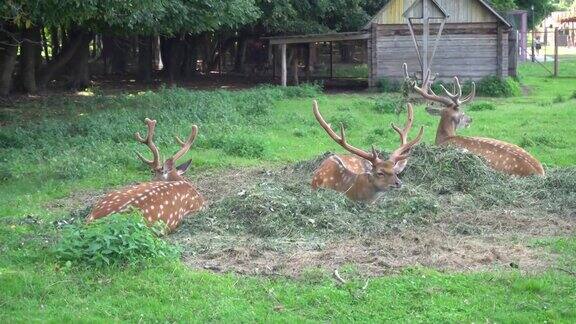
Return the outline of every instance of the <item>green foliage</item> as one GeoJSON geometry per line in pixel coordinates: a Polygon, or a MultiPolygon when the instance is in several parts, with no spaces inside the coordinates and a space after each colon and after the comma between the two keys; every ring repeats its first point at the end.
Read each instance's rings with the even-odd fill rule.
{"type": "Polygon", "coordinates": [[[471,104],[470,104],[467,110],[472,111],[489,111],[494,110],[496,109],[495,105],[489,102],[475,102],[471,104]]]}
{"type": "Polygon", "coordinates": [[[477,85],[477,94],[481,96],[492,97],[510,97],[519,96],[521,93],[520,86],[518,82],[512,78],[501,78],[494,76],[488,76],[479,81],[477,85]]]}
{"type": "Polygon", "coordinates": [[[99,267],[114,265],[134,264],[145,260],[159,258],[172,259],[178,256],[177,249],[157,237],[156,233],[160,233],[162,226],[158,225],[155,232],[146,226],[142,217],[138,212],[127,215],[115,214],[95,221],[89,224],[72,225],[64,230],[62,238],[54,248],[54,253],[59,262],[68,264],[73,263],[99,267]]]}
{"type": "Polygon", "coordinates": [[[575,90],[571,93],[570,98],[571,99],[576,99],[576,90],[575,90]]]}
{"type": "Polygon", "coordinates": [[[499,11],[504,12],[513,9],[517,8],[517,6],[515,2],[515,0],[490,0],[490,3],[493,8],[499,11]]]}
{"type": "Polygon", "coordinates": [[[256,138],[241,134],[233,134],[229,135],[209,141],[211,147],[216,148],[222,149],[226,154],[238,157],[255,158],[262,158],[265,154],[265,148],[263,144],[256,138]]]}
{"type": "Polygon", "coordinates": [[[523,9],[528,11],[528,25],[530,29],[537,25],[551,13],[555,8],[552,0],[515,0],[516,3],[519,9],[523,9]],[[534,8],[534,13],[532,14],[531,6],[535,7],[534,8]]]}
{"type": "Polygon", "coordinates": [[[391,92],[398,92],[401,90],[402,86],[402,82],[399,81],[395,79],[391,79],[384,77],[383,77],[378,80],[377,86],[380,92],[386,92],[384,93],[391,92]]]}
{"type": "MultiPolygon", "coordinates": [[[[521,93],[520,85],[515,79],[507,77],[508,78],[502,78],[495,76],[486,76],[476,83],[476,92],[478,96],[493,97],[510,97],[519,96],[521,93]]],[[[443,93],[441,86],[443,84],[446,89],[451,90],[453,86],[451,82],[437,81],[432,84],[432,89],[434,92],[439,94],[443,93]]],[[[472,90],[472,81],[468,80],[461,83],[463,93],[466,94],[472,90]]]]}
{"type": "Polygon", "coordinates": [[[376,98],[374,106],[374,110],[378,113],[383,114],[387,113],[390,114],[394,113],[398,114],[404,110],[405,106],[403,98],[396,96],[383,95],[376,98]]]}
{"type": "Polygon", "coordinates": [[[555,103],[562,103],[566,101],[566,99],[563,95],[559,94],[555,97],[554,98],[552,102],[555,103]]]}
{"type": "MultiPolygon", "coordinates": [[[[265,156],[264,143],[252,134],[253,128],[271,124],[270,117],[278,100],[296,97],[317,97],[321,88],[316,85],[305,85],[301,87],[290,87],[286,88],[269,86],[243,91],[192,91],[179,88],[165,88],[158,91],[114,96],[96,96],[83,98],[81,105],[75,99],[57,98],[65,113],[71,114],[66,118],[47,116],[41,120],[23,123],[17,116],[12,123],[0,129],[0,147],[4,161],[0,161],[0,170],[9,170],[10,179],[30,178],[68,180],[81,179],[98,174],[104,174],[113,170],[143,170],[147,169],[135,158],[135,151],[146,152],[134,139],[134,132],[146,130],[142,120],[146,117],[159,120],[155,140],[165,156],[175,149],[174,135],[184,136],[193,123],[199,125],[200,131],[195,146],[199,148],[220,149],[221,153],[242,157],[259,158],[265,156]],[[34,168],[26,167],[32,161],[39,166],[34,168]]],[[[56,104],[48,99],[44,104],[50,106],[56,104]]]]}

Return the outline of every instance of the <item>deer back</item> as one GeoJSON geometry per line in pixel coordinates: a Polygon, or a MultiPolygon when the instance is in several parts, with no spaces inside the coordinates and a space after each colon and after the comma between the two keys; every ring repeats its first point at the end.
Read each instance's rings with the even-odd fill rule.
{"type": "Polygon", "coordinates": [[[545,173],[541,163],[526,151],[517,145],[489,138],[473,137],[454,136],[446,139],[441,145],[451,145],[465,149],[476,155],[483,157],[492,169],[505,173],[519,176],[540,175],[544,175],[545,173]]]}
{"type": "Polygon", "coordinates": [[[196,189],[192,184],[186,181],[173,181],[169,182],[157,181],[152,181],[135,185],[116,191],[108,193],[104,198],[95,205],[87,220],[90,221],[110,215],[110,214],[127,212],[132,209],[136,209],[140,211],[149,225],[161,220],[165,223],[170,231],[178,227],[182,220],[186,215],[199,210],[204,206],[204,198],[196,189]]]}
{"type": "Polygon", "coordinates": [[[315,189],[322,187],[332,189],[346,194],[350,199],[357,200],[368,200],[374,195],[376,190],[368,184],[362,175],[371,172],[372,166],[368,161],[353,155],[337,155],[329,157],[323,161],[319,167],[315,170],[312,181],[312,188],[315,189]],[[345,167],[341,164],[345,164],[345,167]]]}

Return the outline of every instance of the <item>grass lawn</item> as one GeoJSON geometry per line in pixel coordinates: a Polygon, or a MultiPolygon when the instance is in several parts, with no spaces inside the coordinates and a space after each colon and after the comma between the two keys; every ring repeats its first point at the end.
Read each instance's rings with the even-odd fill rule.
{"type": "MultiPolygon", "coordinates": [[[[291,163],[312,159],[327,151],[342,151],[318,126],[311,112],[311,100],[317,98],[324,116],[333,123],[343,122],[347,125],[349,142],[366,148],[374,144],[388,152],[396,147],[398,139],[388,124],[404,122],[404,115],[380,114],[374,106],[382,95],[373,93],[345,94],[321,94],[311,87],[289,89],[267,88],[234,92],[207,92],[167,89],[156,92],[108,95],[95,90],[76,96],[47,97],[0,109],[0,203],[0,322],[61,321],[223,321],[405,321],[575,322],[576,318],[576,240],[572,226],[569,234],[516,239],[516,243],[548,253],[554,259],[546,268],[535,271],[511,268],[487,268],[481,271],[446,271],[412,265],[390,275],[367,278],[351,264],[340,271],[349,282],[341,284],[325,272],[311,270],[295,278],[222,274],[190,268],[178,260],[152,260],[140,265],[95,268],[79,264],[61,265],[50,251],[62,232],[54,223],[69,218],[72,211],[82,205],[80,197],[94,196],[107,189],[149,179],[149,173],[134,156],[136,151],[148,153],[133,140],[133,132],[143,130],[143,117],[157,118],[157,142],[166,155],[176,148],[172,135],[188,133],[191,122],[200,125],[200,135],[190,154],[194,164],[188,176],[193,179],[203,174],[220,175],[232,169],[278,168],[291,163]]],[[[497,138],[520,145],[542,161],[548,170],[573,170],[576,160],[576,61],[562,63],[564,71],[574,77],[548,78],[536,64],[521,67],[521,81],[526,95],[506,99],[477,98],[475,102],[491,102],[496,110],[468,111],[475,122],[460,134],[497,138]]],[[[415,126],[426,125],[424,141],[432,145],[438,120],[419,106],[415,109],[415,126]]]]}

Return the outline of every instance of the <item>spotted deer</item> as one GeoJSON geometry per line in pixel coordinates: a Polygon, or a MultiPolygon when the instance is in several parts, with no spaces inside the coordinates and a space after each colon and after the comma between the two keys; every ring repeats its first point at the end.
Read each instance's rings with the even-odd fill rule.
{"type": "Polygon", "coordinates": [[[414,91],[427,100],[439,103],[444,106],[439,109],[429,107],[426,111],[432,115],[439,115],[440,119],[435,140],[436,145],[450,145],[464,149],[484,158],[490,167],[501,172],[517,176],[544,175],[544,170],[540,162],[523,149],[516,145],[490,138],[460,136],[456,134],[456,129],[468,127],[473,120],[462,111],[462,106],[472,101],[475,96],[475,83],[472,83],[472,89],[469,95],[462,98],[462,89],[458,77],[454,77],[453,91],[449,91],[443,85],[441,87],[446,96],[438,96],[431,88],[432,80],[430,70],[426,73],[421,86],[409,77],[407,65],[403,64],[404,74],[414,91]]]}
{"type": "Polygon", "coordinates": [[[180,149],[171,157],[162,163],[159,150],[153,140],[156,120],[145,119],[148,130],[146,138],[142,138],[139,132],[134,133],[137,141],[148,146],[153,156],[153,160],[148,160],[139,153],[136,155],[153,170],[154,176],[153,181],[133,185],[108,194],[94,206],[87,219],[88,222],[115,213],[122,213],[134,208],[140,211],[149,225],[161,220],[165,223],[169,232],[177,228],[185,216],[201,209],[204,204],[204,198],[197,190],[183,175],[189,168],[191,164],[191,159],[175,168],[176,161],[186,154],[192,146],[198,132],[198,127],[193,124],[191,132],[186,141],[181,140],[177,135],[176,140],[180,145],[180,149]]]}
{"type": "Polygon", "coordinates": [[[400,136],[400,147],[393,152],[387,160],[382,159],[374,147],[370,153],[350,145],[346,140],[344,125],[340,129],[340,135],[333,131],[330,126],[321,115],[316,101],[313,101],[313,112],[317,120],[330,137],[353,155],[332,155],[323,161],[319,167],[314,173],[312,184],[313,190],[321,187],[328,188],[345,193],[347,197],[353,200],[371,202],[375,200],[379,194],[391,188],[399,188],[403,185],[398,176],[405,168],[412,147],[421,141],[423,128],[422,126],[416,138],[408,142],[408,134],[412,127],[413,121],[413,108],[409,103],[407,111],[408,116],[405,126],[402,130],[393,124],[390,125],[400,136]]]}

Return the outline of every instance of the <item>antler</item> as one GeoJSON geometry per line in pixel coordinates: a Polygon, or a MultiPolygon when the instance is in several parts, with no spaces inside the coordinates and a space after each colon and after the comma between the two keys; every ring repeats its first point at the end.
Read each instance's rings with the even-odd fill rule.
{"type": "Polygon", "coordinates": [[[153,156],[153,160],[149,160],[144,158],[140,153],[136,153],[139,158],[145,163],[149,165],[152,169],[156,170],[161,169],[160,153],[157,147],[154,143],[153,140],[156,123],[156,120],[151,120],[148,118],[146,118],[145,121],[149,130],[145,139],[141,136],[139,132],[135,132],[135,138],[141,143],[145,144],[149,147],[152,152],[153,156]]]}
{"type": "Polygon", "coordinates": [[[185,142],[181,140],[178,136],[175,136],[176,141],[180,144],[181,147],[179,151],[174,154],[171,158],[171,160],[175,162],[176,161],[189,151],[191,147],[194,142],[198,132],[198,128],[196,125],[192,125],[191,133],[190,134],[185,142]]]}
{"type": "Polygon", "coordinates": [[[405,167],[407,163],[407,159],[409,156],[411,148],[418,143],[419,143],[422,137],[424,128],[423,125],[420,129],[418,134],[416,138],[409,142],[408,141],[407,137],[413,125],[413,106],[408,102],[407,109],[407,119],[405,125],[403,129],[401,129],[392,123],[391,122],[391,127],[400,135],[401,146],[392,153],[389,159],[396,163],[396,168],[398,173],[402,172],[405,167]]]}
{"type": "Polygon", "coordinates": [[[367,152],[358,148],[354,147],[347,143],[345,136],[345,130],[342,124],[340,130],[341,135],[339,136],[333,131],[328,123],[324,120],[319,111],[317,100],[313,100],[313,111],[316,118],[322,127],[327,132],[330,137],[345,149],[351,153],[359,156],[373,163],[378,159],[378,154],[373,146],[372,148],[372,152],[370,153],[367,152]]]}
{"type": "Polygon", "coordinates": [[[407,65],[405,62],[403,66],[405,77],[406,79],[411,81],[413,90],[426,99],[444,104],[446,106],[460,106],[469,103],[475,96],[476,87],[474,82],[472,82],[472,89],[470,94],[463,99],[461,99],[462,95],[462,89],[458,77],[454,77],[453,90],[452,92],[448,91],[442,84],[441,87],[447,97],[437,96],[431,88],[430,74],[431,74],[430,70],[427,71],[421,87],[418,87],[416,81],[412,81],[408,73],[407,65]]]}

